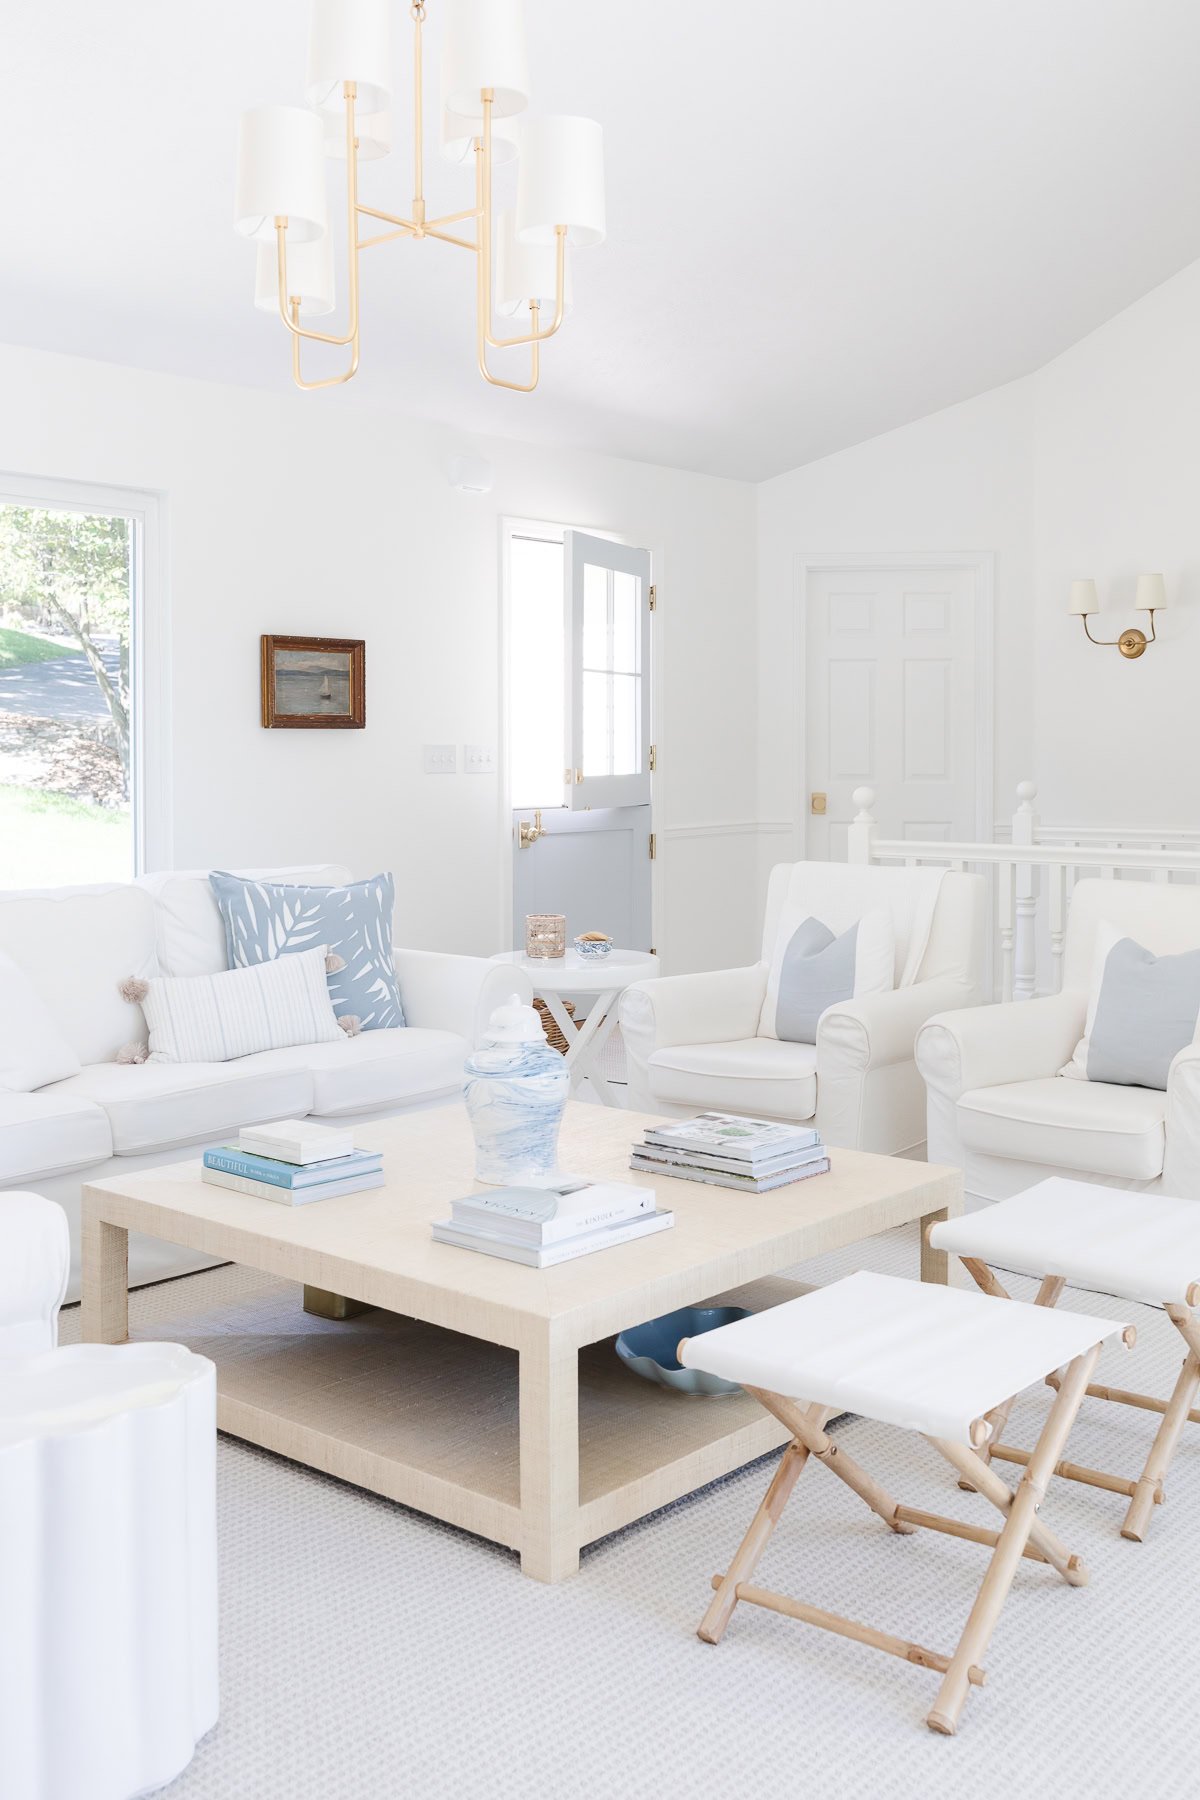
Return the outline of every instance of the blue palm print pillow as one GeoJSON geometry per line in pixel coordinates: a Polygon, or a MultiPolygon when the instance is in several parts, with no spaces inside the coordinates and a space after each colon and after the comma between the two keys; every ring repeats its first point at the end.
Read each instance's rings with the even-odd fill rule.
{"type": "Polygon", "coordinates": [[[337,1018],[356,1017],[363,1031],[403,1027],[405,1021],[394,964],[392,937],[395,885],[391,872],[339,888],[259,881],[217,871],[208,876],[225,928],[228,968],[247,967],[324,944],[332,959],[342,962],[328,974],[330,997],[337,1018]]]}

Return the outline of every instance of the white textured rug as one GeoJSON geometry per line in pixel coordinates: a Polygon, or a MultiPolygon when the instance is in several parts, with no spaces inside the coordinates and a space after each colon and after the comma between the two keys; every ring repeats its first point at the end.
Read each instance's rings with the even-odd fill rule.
{"type": "MultiPolygon", "coordinates": [[[[1044,1515],[1091,1565],[1092,1585],[1072,1591],[1043,1566],[1024,1561],[987,1658],[988,1685],[970,1694],[958,1738],[936,1738],[922,1725],[938,1676],[755,1608],[740,1608],[719,1648],[695,1639],[712,1573],[724,1568],[766,1486],[769,1458],[589,1549],[575,1578],[551,1588],[523,1579],[514,1556],[481,1540],[230,1439],[220,1442],[223,1719],[169,1793],[171,1800],[686,1800],[696,1796],[965,1799],[991,1792],[1114,1799],[1195,1796],[1196,1625],[1200,1583],[1200,1427],[1190,1427],[1146,1545],[1120,1540],[1121,1499],[1067,1483],[1053,1484],[1044,1515]]],[[[952,1649],[982,1573],[986,1550],[929,1533],[894,1538],[838,1483],[809,1466],[761,1567],[763,1583],[941,1649],[952,1649]]],[[[845,1443],[904,1501],[994,1524],[991,1508],[956,1489],[949,1469],[916,1438],[859,1420],[844,1428],[845,1443]]],[[[1166,1394],[1179,1366],[1179,1340],[1160,1313],[1072,1293],[1067,1304],[1137,1320],[1138,1348],[1108,1352],[1101,1378],[1166,1394]]],[[[1070,1445],[1076,1460],[1136,1474],[1148,1447],[1152,1416],[1088,1401],[1070,1445]]],[[[804,1268],[806,1278],[828,1280],[857,1266],[915,1274],[916,1235],[906,1230],[804,1268]]],[[[138,1327],[169,1321],[180,1284],[166,1284],[133,1297],[138,1327]]],[[[214,1300],[237,1291],[238,1271],[218,1270],[188,1278],[214,1300]]],[[[1029,1444],[1044,1400],[1023,1401],[1007,1435],[1029,1444]]],[[[64,1342],[77,1333],[77,1311],[64,1313],[64,1342]]]]}

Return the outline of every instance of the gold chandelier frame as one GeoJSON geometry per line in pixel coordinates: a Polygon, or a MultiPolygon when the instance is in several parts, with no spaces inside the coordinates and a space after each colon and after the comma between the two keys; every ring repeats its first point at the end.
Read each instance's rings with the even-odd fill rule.
{"type": "Polygon", "coordinates": [[[492,208],[492,128],[493,88],[480,89],[482,128],[473,145],[475,164],[475,206],[428,221],[424,196],[423,97],[423,26],[426,15],[424,0],[416,0],[409,10],[414,26],[414,188],[411,219],[363,204],[358,197],[358,138],[356,134],[357,82],[344,81],[347,187],[349,329],[344,335],[322,332],[300,325],[301,297],[290,293],[287,268],[287,215],[275,215],[279,312],[292,337],[292,374],[296,386],[307,392],[345,383],[357,373],[360,359],[360,253],[396,239],[436,240],[469,250],[476,255],[476,347],[479,372],[490,385],[531,393],[538,385],[540,344],[557,333],[564,317],[566,224],[555,225],[556,268],[554,313],[548,326],[540,326],[540,299],[530,299],[531,330],[506,339],[493,333],[492,208]],[[315,380],[305,379],[301,367],[301,340],[351,348],[350,365],[341,373],[315,380]],[[526,383],[505,379],[488,369],[488,348],[505,349],[525,345],[531,346],[531,375],[526,383]],[[361,217],[381,222],[392,228],[368,237],[360,236],[361,217]],[[477,222],[473,240],[453,233],[444,228],[470,220],[477,222]]]}

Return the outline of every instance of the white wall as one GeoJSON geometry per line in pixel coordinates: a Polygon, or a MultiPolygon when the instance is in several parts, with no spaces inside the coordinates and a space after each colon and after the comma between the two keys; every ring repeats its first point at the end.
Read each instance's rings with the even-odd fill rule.
{"type": "Polygon", "coordinates": [[[1200,271],[1197,262],[1033,375],[759,486],[759,800],[761,864],[777,859],[804,823],[794,755],[795,561],[799,552],[989,550],[996,553],[996,819],[1001,826],[1012,811],[1017,780],[1037,779],[1040,815],[1053,823],[1200,828],[1200,791],[1193,752],[1200,556],[1200,271]],[[1162,642],[1135,663],[1087,644],[1080,622],[1064,612],[1072,577],[1093,575],[1111,608],[1093,624],[1097,636],[1114,637],[1136,618],[1131,605],[1139,571],[1164,572],[1171,605],[1161,625],[1162,642]]]}
{"type": "Polygon", "coordinates": [[[267,394],[13,348],[0,348],[0,470],[154,490],[164,496],[168,534],[175,866],[339,859],[364,874],[385,866],[396,869],[402,942],[484,953],[500,947],[498,784],[491,776],[424,776],[419,765],[423,742],[498,742],[499,520],[504,514],[595,526],[653,547],[661,598],[662,708],[655,732],[662,753],[655,800],[660,849],[660,946],[673,969],[718,963],[753,940],[753,837],[675,837],[673,828],[750,820],[754,814],[754,492],[745,485],[592,455],[475,439],[317,395],[267,394]],[[362,732],[265,732],[259,725],[258,638],[265,631],[367,638],[367,729],[362,732]],[[447,485],[446,456],[464,448],[490,457],[497,481],[487,497],[462,496],[447,485]]]}

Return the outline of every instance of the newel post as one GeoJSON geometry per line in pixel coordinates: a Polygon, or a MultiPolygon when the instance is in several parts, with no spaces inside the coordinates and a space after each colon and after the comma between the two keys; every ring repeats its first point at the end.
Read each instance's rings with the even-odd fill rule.
{"type": "MultiPolygon", "coordinates": [[[[1015,937],[1013,967],[1013,997],[1018,1000],[1032,998],[1036,992],[1036,929],[1038,898],[1038,868],[1034,862],[1016,864],[1015,872],[1015,937]]],[[[1012,819],[1012,842],[1014,846],[1034,846],[1037,841],[1038,817],[1034,807],[1038,787],[1031,781],[1021,781],[1016,788],[1018,804],[1012,819]]]]}
{"type": "Polygon", "coordinates": [[[873,844],[877,829],[872,810],[876,800],[876,792],[868,787],[859,787],[853,791],[852,802],[858,810],[848,829],[847,846],[847,861],[852,864],[868,864],[872,861],[873,844]]]}

